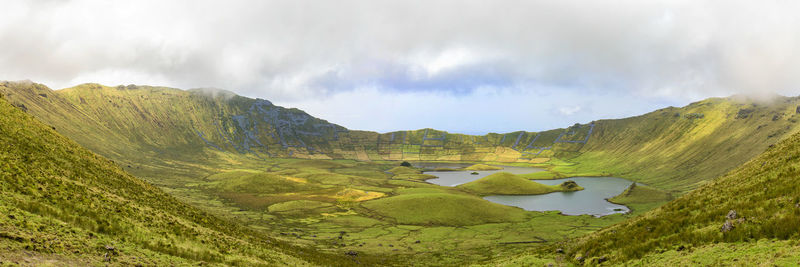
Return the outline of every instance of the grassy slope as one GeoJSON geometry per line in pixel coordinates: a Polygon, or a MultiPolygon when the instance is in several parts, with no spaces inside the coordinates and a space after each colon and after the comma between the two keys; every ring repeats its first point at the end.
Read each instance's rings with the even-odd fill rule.
{"type": "Polygon", "coordinates": [[[402,166],[397,166],[399,167],[394,167],[388,170],[387,172],[388,172],[395,175],[414,174],[421,174],[422,172],[423,171],[414,168],[402,166]]]}
{"type": "Polygon", "coordinates": [[[303,179],[251,171],[232,171],[213,175],[205,178],[213,182],[206,185],[218,191],[227,192],[262,194],[268,194],[282,192],[300,192],[320,189],[318,185],[310,184],[303,179]]]}
{"type": "Polygon", "coordinates": [[[575,164],[564,163],[552,168],[557,172],[562,172],[568,176],[578,174],[609,174],[635,180],[662,189],[674,190],[684,193],[701,185],[708,180],[721,175],[735,168],[764,151],[767,147],[798,131],[800,115],[795,111],[800,102],[798,98],[779,97],[770,103],[759,104],[746,99],[732,98],[714,98],[694,103],[682,108],[666,108],[640,116],[623,119],[598,121],[590,141],[577,153],[562,152],[560,156],[575,164]],[[703,114],[702,118],[691,117],[692,114],[703,114]]]}
{"type": "Polygon", "coordinates": [[[628,263],[629,265],[640,266],[758,266],[796,266],[800,265],[800,246],[795,240],[783,240],[779,241],[771,240],[761,240],[753,242],[744,242],[709,244],[681,251],[673,250],[657,253],[649,254],[640,260],[633,261],[628,263]]]}
{"type": "Polygon", "coordinates": [[[392,218],[400,224],[431,225],[448,225],[457,226],[519,221],[525,219],[525,211],[521,209],[493,203],[474,196],[458,194],[442,193],[419,193],[417,194],[405,194],[369,201],[361,204],[366,208],[380,215],[392,218]]]}
{"type": "Polygon", "coordinates": [[[434,175],[424,174],[421,170],[409,167],[401,166],[397,166],[386,171],[391,174],[392,174],[392,178],[397,179],[420,180],[424,180],[436,178],[434,175]]]}
{"type": "Polygon", "coordinates": [[[474,165],[464,168],[465,170],[476,171],[498,170],[502,170],[503,168],[504,167],[496,166],[492,166],[484,164],[474,164],[474,165]]]}
{"type": "MultiPolygon", "coordinates": [[[[340,262],[337,258],[322,254],[316,255],[277,243],[254,231],[223,221],[182,203],[153,186],[129,175],[112,162],[96,155],[57,133],[0,98],[0,186],[0,258],[33,260],[42,259],[71,264],[78,262],[97,264],[105,260],[122,264],[136,264],[161,265],[202,261],[213,263],[253,265],[304,265],[305,261],[289,254],[304,253],[315,261],[340,262]],[[106,245],[115,247],[113,251],[107,254],[106,245]]],[[[346,259],[340,261],[346,265],[346,259]]]]}
{"type": "Polygon", "coordinates": [[[618,195],[613,197],[607,200],[617,203],[643,203],[657,201],[667,201],[671,200],[669,195],[654,188],[636,183],[633,183],[623,192],[618,195]]]}
{"type": "MultiPolygon", "coordinates": [[[[144,86],[110,87],[94,84],[85,84],[70,88],[54,91],[40,84],[5,82],[0,84],[0,91],[6,92],[14,102],[28,107],[31,113],[58,128],[61,132],[102,155],[116,159],[131,158],[131,154],[142,155],[127,161],[134,165],[145,163],[152,157],[173,160],[200,162],[219,157],[213,150],[246,154],[254,157],[337,158],[367,160],[487,160],[518,161],[521,155],[518,151],[510,150],[508,146],[533,144],[534,133],[521,132],[480,136],[471,136],[426,129],[381,134],[363,131],[349,131],[344,128],[310,116],[299,110],[273,106],[266,101],[236,96],[229,93],[210,94],[197,90],[186,91],[169,88],[144,86]]],[[[557,134],[547,134],[551,142],[557,134]]]]}
{"type": "MultiPolygon", "coordinates": [[[[236,131],[231,120],[219,120],[219,114],[237,114],[254,100],[235,98],[233,105],[227,98],[210,98],[175,89],[147,87],[143,90],[119,90],[111,88],[51,91],[40,85],[27,85],[35,88],[27,92],[6,83],[0,91],[13,93],[14,104],[25,104],[29,112],[95,152],[116,160],[120,165],[162,187],[179,187],[205,176],[227,170],[216,165],[218,161],[233,166],[245,162],[256,166],[259,159],[251,155],[235,153],[236,149],[221,133],[236,131]],[[212,148],[196,135],[196,128],[205,133],[209,140],[222,147],[224,153],[212,148]],[[226,126],[220,131],[213,122],[226,126]]],[[[598,121],[588,144],[559,143],[539,156],[546,157],[557,156],[549,161],[550,173],[536,173],[537,177],[556,176],[612,174],[646,183],[657,188],[684,192],[703,185],[708,180],[730,170],[761,152],[769,145],[796,131],[796,98],[781,98],[772,105],[755,105],[751,102],[740,102],[730,99],[709,99],[681,108],[670,108],[627,119],[598,121]],[[687,117],[687,114],[704,113],[703,118],[687,117]]],[[[515,153],[485,144],[514,145],[514,135],[489,134],[484,137],[447,134],[445,141],[423,140],[423,130],[404,132],[410,144],[423,142],[427,145],[450,144],[458,148],[445,151],[435,147],[417,147],[393,144],[382,146],[378,140],[390,140],[389,135],[354,131],[341,137],[336,148],[319,148],[334,151],[333,155],[347,158],[380,159],[387,155],[392,159],[437,159],[437,152],[449,160],[497,161],[513,159],[515,153]],[[401,157],[394,157],[398,149],[402,151],[401,157]],[[383,149],[389,149],[389,154],[381,154],[383,149]],[[476,145],[462,141],[468,139],[476,145]],[[445,155],[454,152],[460,155],[445,155]]],[[[335,176],[321,173],[301,177],[345,185],[357,178],[346,174],[335,176]]],[[[555,130],[541,133],[544,139],[555,139],[560,131],[555,130]]],[[[534,139],[528,133],[523,133],[520,145],[534,139]]],[[[533,146],[546,146],[541,137],[533,146]]],[[[432,131],[428,137],[438,137],[440,132],[432,131]]],[[[180,197],[186,191],[170,190],[180,197]]],[[[391,181],[397,184],[408,181],[391,181]]]]}
{"type": "Polygon", "coordinates": [[[562,187],[561,185],[546,185],[531,181],[523,177],[506,172],[499,172],[468,183],[462,184],[456,187],[479,195],[528,195],[543,194],[560,191],[575,191],[583,189],[579,187],[570,189],[562,187]]]}
{"type": "MultiPolygon", "coordinates": [[[[154,173],[175,172],[177,177],[196,172],[216,173],[208,163],[227,161],[232,162],[270,157],[343,158],[365,160],[452,160],[515,162],[540,162],[549,160],[545,166],[551,171],[532,174],[529,178],[541,179],[574,176],[612,175],[639,181],[659,189],[684,193],[734,168],[760,153],[767,147],[799,129],[797,107],[800,103],[798,98],[779,97],[768,105],[744,99],[716,98],[701,101],[682,108],[668,108],[632,118],[596,121],[587,143],[552,143],[557,139],[571,141],[583,140],[589,132],[586,125],[535,133],[521,132],[475,136],[454,134],[428,129],[381,134],[362,131],[351,131],[312,117],[298,110],[264,105],[265,110],[278,113],[261,113],[253,111],[254,105],[265,102],[224,93],[212,94],[157,87],[106,87],[91,83],[55,92],[39,84],[2,83],[0,90],[12,95],[13,102],[26,105],[30,112],[77,142],[100,154],[120,162],[136,175],[146,177],[154,173]],[[540,150],[535,148],[552,146],[552,150],[540,150]],[[235,116],[244,116],[242,121],[236,121],[235,116]]],[[[175,187],[191,182],[190,178],[165,180],[151,179],[156,185],[175,187]]]]}
{"type": "Polygon", "coordinates": [[[610,202],[625,205],[631,208],[636,209],[650,210],[659,206],[673,199],[672,195],[657,189],[647,186],[635,183],[634,183],[622,193],[607,200],[610,202]]]}
{"type": "MultiPolygon", "coordinates": [[[[794,240],[760,240],[752,242],[718,243],[686,248],[680,250],[676,249],[660,251],[659,253],[651,253],[638,260],[627,262],[623,264],[612,262],[605,262],[605,266],[617,265],[630,266],[663,266],[667,267],[678,266],[739,266],[743,267],[756,266],[795,266],[800,265],[800,244],[794,240]]],[[[565,260],[563,254],[540,255],[529,254],[522,256],[503,258],[484,265],[472,265],[475,266],[572,266],[577,264],[565,260]]],[[[595,263],[587,262],[586,265],[598,265],[595,263]]]]}
{"type": "MultiPolygon", "coordinates": [[[[755,241],[765,239],[790,240],[782,246],[797,246],[795,241],[800,235],[800,228],[795,226],[800,219],[800,160],[800,134],[795,134],[740,167],[700,188],[638,218],[614,226],[583,238],[568,246],[567,250],[570,255],[582,254],[587,258],[605,256],[613,262],[637,261],[640,257],[659,258],[655,253],[673,250],[680,246],[701,248],[698,253],[711,249],[717,244],[721,246],[732,246],[725,243],[749,242],[745,246],[756,246],[755,241]],[[731,220],[735,228],[728,232],[722,232],[721,228],[727,220],[726,215],[734,209],[742,220],[731,220]]],[[[767,258],[781,256],[764,254],[767,258]]],[[[729,258],[727,263],[731,264],[733,259],[729,258]]],[[[678,257],[689,256],[674,255],[678,257]]]]}

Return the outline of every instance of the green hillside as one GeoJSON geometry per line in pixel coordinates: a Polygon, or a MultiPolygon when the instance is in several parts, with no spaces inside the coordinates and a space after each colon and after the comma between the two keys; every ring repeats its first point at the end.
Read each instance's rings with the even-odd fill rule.
{"type": "MultiPolygon", "coordinates": [[[[643,215],[578,239],[560,244],[566,254],[563,258],[573,263],[598,263],[598,260],[613,264],[660,266],[691,265],[797,265],[800,261],[799,244],[800,230],[796,225],[800,218],[800,132],[771,147],[767,151],[738,168],[681,197],[643,215]]],[[[523,264],[541,257],[519,257],[503,264],[523,264]]],[[[542,257],[559,258],[559,254],[544,254],[542,257]]]]}
{"type": "Polygon", "coordinates": [[[751,160],[746,164],[698,189],[641,217],[604,230],[583,239],[570,249],[571,253],[594,257],[606,255],[609,259],[620,262],[636,259],[660,249],[672,250],[680,246],[696,247],[717,243],[754,242],[762,239],[795,240],[800,236],[800,229],[796,225],[800,218],[800,163],[797,159],[800,155],[800,134],[796,134],[770,148],[763,154],[751,160]],[[728,223],[733,228],[727,231],[722,228],[728,223]]]}
{"type": "Polygon", "coordinates": [[[673,199],[672,195],[666,192],[641,184],[633,183],[622,193],[607,200],[610,202],[625,205],[631,208],[649,210],[657,207],[658,205],[673,199]]]}
{"type": "Polygon", "coordinates": [[[180,202],[153,186],[129,175],[114,163],[85,149],[8,103],[0,95],[0,215],[0,262],[30,265],[52,264],[61,265],[99,265],[109,263],[124,265],[182,265],[203,263],[252,266],[257,265],[309,265],[308,261],[324,264],[349,264],[351,260],[292,247],[268,238],[263,234],[217,218],[180,202]]]}
{"type": "Polygon", "coordinates": [[[571,183],[566,182],[561,185],[546,185],[529,180],[520,176],[505,172],[498,172],[468,183],[462,184],[456,187],[479,195],[528,195],[543,194],[560,191],[576,191],[584,189],[573,182],[571,183]]]}
{"type": "Polygon", "coordinates": [[[607,173],[641,182],[657,188],[686,192],[699,186],[711,179],[722,175],[761,153],[769,146],[800,130],[798,108],[800,104],[800,98],[778,97],[769,102],[758,102],[735,96],[727,98],[714,98],[694,103],[682,108],[666,108],[640,116],[625,119],[597,121],[591,140],[576,153],[561,152],[561,158],[577,164],[554,167],[555,172],[561,170],[567,176],[571,173],[596,172],[607,173]]]}
{"type": "Polygon", "coordinates": [[[143,177],[169,170],[179,175],[170,180],[150,180],[155,184],[174,187],[191,182],[186,173],[202,172],[205,176],[219,171],[208,164],[287,157],[322,159],[471,161],[538,164],[550,170],[528,178],[611,175],[645,183],[658,189],[682,194],[734,168],[760,153],[768,146],[798,130],[798,98],[777,97],[770,102],[758,102],[741,97],[707,99],[681,108],[666,108],[632,118],[596,121],[542,132],[517,132],[476,136],[449,133],[432,129],[383,133],[351,130],[308,115],[300,110],[278,107],[265,100],[245,98],[223,90],[189,90],[133,85],[112,87],[90,84],[54,91],[40,84],[17,82],[2,82],[0,88],[9,100],[94,152],[131,166],[128,171],[143,177]]]}
{"type": "Polygon", "coordinates": [[[474,164],[474,165],[464,168],[464,170],[477,171],[497,170],[502,170],[503,168],[499,166],[494,166],[483,164],[474,164]]]}
{"type": "MultiPolygon", "coordinates": [[[[519,132],[478,136],[455,134],[429,129],[383,133],[350,130],[310,116],[303,111],[275,106],[266,100],[245,98],[222,90],[181,90],[169,88],[131,85],[111,87],[94,84],[85,84],[70,88],[54,91],[41,84],[18,82],[2,82],[0,89],[12,102],[43,120],[59,128],[61,132],[103,155],[114,158],[135,152],[141,156],[141,161],[153,156],[172,158],[194,154],[198,156],[181,160],[204,160],[220,156],[215,152],[228,152],[255,158],[294,157],[300,158],[378,160],[426,160],[528,162],[541,162],[543,158],[537,158],[532,155],[548,155],[553,153],[539,147],[549,147],[565,129],[539,133],[519,132]],[[90,140],[101,144],[91,145],[90,140]]],[[[580,127],[579,131],[587,131],[588,127],[580,127]]]]}
{"type": "Polygon", "coordinates": [[[446,225],[457,226],[520,221],[525,218],[525,212],[521,209],[493,203],[473,196],[443,193],[421,193],[417,194],[404,194],[392,197],[369,201],[363,204],[364,207],[372,210],[380,215],[392,218],[400,224],[431,225],[446,225]]]}
{"type": "MultiPolygon", "coordinates": [[[[711,181],[761,154],[765,149],[797,132],[799,98],[777,97],[770,102],[759,102],[740,97],[707,99],[681,108],[670,107],[636,117],[596,121],[540,132],[519,132],[473,136],[428,129],[380,133],[350,130],[311,116],[302,111],[274,106],[268,100],[252,99],[219,90],[188,90],[134,85],[111,87],[91,83],[54,91],[42,85],[23,82],[1,82],[0,91],[8,101],[5,108],[16,115],[4,118],[10,129],[30,130],[29,124],[49,138],[31,142],[43,146],[65,143],[71,152],[80,149],[77,144],[112,161],[81,163],[80,153],[42,153],[41,165],[33,165],[19,153],[6,152],[5,156],[18,158],[2,166],[42,174],[22,183],[4,183],[4,207],[37,217],[39,221],[63,221],[72,228],[106,238],[96,242],[58,237],[59,242],[78,242],[94,248],[111,240],[159,263],[203,261],[230,264],[270,264],[305,260],[320,263],[352,260],[328,255],[356,252],[361,263],[374,258],[387,264],[404,262],[458,265],[471,261],[484,261],[545,247],[598,230],[654,209],[653,213],[562,247],[569,256],[544,253],[546,259],[572,260],[578,253],[587,262],[604,256],[614,264],[647,259],[665,264],[686,262],[667,252],[677,240],[690,239],[687,247],[696,248],[700,257],[752,239],[785,237],[760,231],[755,222],[783,223],[784,214],[774,218],[755,211],[757,220],[744,222],[725,234],[710,234],[725,222],[716,222],[717,210],[710,213],[687,210],[706,206],[689,200],[707,196],[716,210],[728,195],[717,195],[704,190],[728,178],[711,181]],[[630,206],[634,213],[600,217],[559,215],[555,212],[530,212],[489,202],[478,197],[487,194],[524,194],[553,191],[527,180],[573,176],[616,176],[643,183],[610,200],[630,206]],[[399,160],[461,162],[546,168],[545,172],[480,179],[455,189],[424,182],[434,177],[418,169],[396,166],[399,160]],[[49,184],[40,177],[67,177],[77,166],[99,166],[101,175],[85,175],[77,185],[82,195],[94,193],[101,201],[40,204],[49,201],[43,192],[55,185],[54,192],[73,192],[73,184],[49,184]],[[125,202],[120,216],[104,212],[88,222],[74,218],[75,211],[88,212],[98,205],[108,211],[125,202]],[[186,227],[209,234],[188,234],[190,230],[167,231],[171,216],[179,216],[186,227]],[[154,213],[136,218],[160,218],[150,225],[130,217],[130,208],[154,213]],[[647,220],[672,208],[686,213],[669,214],[668,225],[647,220]],[[89,177],[125,180],[119,183],[95,185],[89,177]],[[230,242],[270,244],[227,249],[230,242]],[[752,229],[744,237],[728,238],[741,229],[752,229]],[[601,242],[630,247],[619,251],[601,242]],[[663,250],[668,258],[654,256],[653,250],[663,250]],[[144,189],[125,191],[131,182],[144,189]],[[677,196],[683,196],[662,208],[657,207],[677,196]],[[632,242],[630,237],[643,238],[653,242],[632,242]],[[630,225],[637,221],[655,226],[630,225]],[[158,201],[144,198],[155,194],[158,201]],[[53,175],[48,170],[62,168],[53,175]]],[[[50,251],[48,255],[81,255],[77,253],[26,248],[16,234],[0,241],[9,242],[8,258],[29,251],[50,251]]],[[[750,180],[729,184],[727,189],[749,186],[750,180]]],[[[10,145],[24,140],[4,133],[10,145]]],[[[764,201],[754,196],[736,201],[764,201]]],[[[752,250],[775,247],[761,243],[752,250]]],[[[34,234],[50,235],[50,230],[34,234]]]]}

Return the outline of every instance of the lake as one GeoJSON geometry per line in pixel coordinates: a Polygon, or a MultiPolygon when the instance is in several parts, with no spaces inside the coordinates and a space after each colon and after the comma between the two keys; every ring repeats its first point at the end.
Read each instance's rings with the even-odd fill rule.
{"type": "MultiPolygon", "coordinates": [[[[625,179],[613,177],[573,177],[564,179],[548,180],[533,180],[543,184],[556,185],[568,180],[572,180],[586,189],[580,191],[570,192],[556,192],[539,195],[497,195],[484,197],[484,199],[500,204],[519,207],[531,211],[546,211],[557,210],[566,215],[584,215],[603,216],[618,213],[625,213],[631,210],[626,206],[608,202],[606,199],[622,193],[632,182],[625,179]]],[[[544,171],[538,168],[526,167],[504,166],[504,170],[486,171],[477,171],[479,175],[472,175],[470,171],[430,171],[425,173],[439,177],[427,180],[427,182],[444,186],[455,186],[476,180],[498,172],[509,172],[515,174],[524,174],[544,171]]],[[[453,163],[444,164],[427,162],[414,165],[426,168],[459,168],[468,166],[471,164],[453,163]]]]}
{"type": "Polygon", "coordinates": [[[625,179],[613,177],[572,177],[572,178],[549,180],[533,180],[543,184],[554,185],[562,183],[568,180],[574,181],[579,185],[585,188],[584,190],[571,192],[556,192],[540,195],[497,195],[484,197],[484,199],[500,204],[519,207],[531,211],[540,211],[559,210],[562,214],[569,215],[580,215],[587,214],[599,217],[616,213],[625,213],[631,210],[626,206],[612,203],[605,200],[623,192],[632,182],[625,179]]]}

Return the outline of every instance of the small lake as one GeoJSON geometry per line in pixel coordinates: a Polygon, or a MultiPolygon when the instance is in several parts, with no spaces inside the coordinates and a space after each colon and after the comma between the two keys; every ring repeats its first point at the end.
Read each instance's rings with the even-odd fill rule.
{"type": "MultiPolygon", "coordinates": [[[[484,199],[500,204],[519,207],[531,211],[548,211],[557,210],[566,215],[584,215],[603,216],[618,213],[625,213],[630,211],[629,207],[608,202],[606,199],[622,193],[632,182],[625,179],[613,177],[574,177],[565,179],[545,180],[532,180],[540,183],[550,185],[558,185],[570,179],[586,189],[580,191],[570,192],[556,192],[540,195],[497,195],[484,197],[484,199]]],[[[498,172],[509,172],[515,174],[525,174],[544,171],[538,168],[526,167],[503,166],[504,170],[486,171],[477,171],[479,175],[472,175],[470,171],[434,171],[424,172],[438,177],[426,181],[435,184],[445,186],[455,186],[476,180],[498,172]]],[[[471,166],[467,163],[439,163],[429,162],[415,164],[415,167],[432,168],[459,168],[471,166]]]]}

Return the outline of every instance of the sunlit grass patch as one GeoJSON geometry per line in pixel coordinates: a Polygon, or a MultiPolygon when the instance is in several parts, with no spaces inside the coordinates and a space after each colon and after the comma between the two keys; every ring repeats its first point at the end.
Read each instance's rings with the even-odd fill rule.
{"type": "Polygon", "coordinates": [[[493,203],[476,197],[456,194],[434,193],[426,194],[406,194],[364,202],[363,206],[378,214],[388,217],[400,224],[435,225],[472,225],[493,222],[506,222],[523,220],[526,216],[524,210],[516,208],[493,203]]]}

